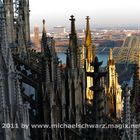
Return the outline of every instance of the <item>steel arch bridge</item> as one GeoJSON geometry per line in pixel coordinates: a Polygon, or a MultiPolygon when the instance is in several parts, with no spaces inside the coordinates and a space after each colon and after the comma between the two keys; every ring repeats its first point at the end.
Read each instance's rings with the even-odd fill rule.
{"type": "Polygon", "coordinates": [[[121,47],[117,47],[113,49],[113,56],[116,63],[125,63],[123,64],[127,63],[125,64],[129,63],[133,64],[137,63],[138,59],[138,55],[140,54],[140,36],[132,35],[134,36],[130,36],[126,38],[122,46],[121,47]]]}

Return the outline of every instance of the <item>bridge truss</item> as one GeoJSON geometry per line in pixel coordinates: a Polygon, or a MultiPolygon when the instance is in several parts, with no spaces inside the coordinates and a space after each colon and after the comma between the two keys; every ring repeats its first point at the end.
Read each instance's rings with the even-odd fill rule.
{"type": "Polygon", "coordinates": [[[113,53],[114,59],[116,63],[128,63],[126,64],[130,63],[134,64],[137,63],[138,59],[138,55],[140,54],[140,36],[139,36],[133,35],[135,36],[131,36],[127,37],[122,46],[123,47],[117,47],[113,49],[113,53]]]}

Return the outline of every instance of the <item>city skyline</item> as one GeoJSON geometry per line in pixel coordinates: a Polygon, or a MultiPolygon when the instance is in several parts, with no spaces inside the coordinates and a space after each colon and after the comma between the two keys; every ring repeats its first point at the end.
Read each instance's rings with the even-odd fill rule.
{"type": "Polygon", "coordinates": [[[91,27],[97,27],[104,26],[111,27],[130,26],[138,26],[140,23],[140,19],[138,15],[140,11],[139,5],[140,3],[138,0],[125,0],[121,1],[121,0],[116,1],[108,0],[104,1],[100,0],[96,0],[93,2],[92,0],[86,1],[78,1],[80,0],[74,1],[75,0],[67,1],[62,0],[58,1],[53,0],[49,1],[41,0],[40,1],[36,0],[37,1],[30,0],[30,7],[31,13],[30,11],[31,26],[31,30],[37,24],[40,28],[42,24],[42,19],[46,19],[47,29],[51,30],[54,26],[58,26],[58,25],[69,27],[69,16],[73,14],[75,16],[76,20],[76,27],[80,28],[84,28],[85,26],[85,18],[87,15],[90,16],[91,20],[91,27]]]}

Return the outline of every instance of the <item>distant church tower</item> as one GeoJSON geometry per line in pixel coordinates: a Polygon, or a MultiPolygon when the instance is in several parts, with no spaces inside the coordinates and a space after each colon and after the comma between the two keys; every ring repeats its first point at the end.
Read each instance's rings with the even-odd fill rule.
{"type": "MultiPolygon", "coordinates": [[[[86,72],[93,72],[94,70],[94,68],[90,63],[94,61],[95,55],[93,51],[93,47],[92,42],[91,34],[89,22],[89,18],[87,15],[86,21],[86,25],[85,40],[85,49],[86,47],[85,52],[85,68],[86,72]]],[[[93,79],[91,77],[87,76],[86,79],[86,99],[89,103],[93,98],[93,92],[94,91],[90,90],[90,86],[91,87],[93,83],[93,79]]]]}
{"type": "Polygon", "coordinates": [[[115,64],[112,53],[112,49],[110,49],[110,51],[107,67],[107,93],[106,93],[108,98],[107,101],[108,99],[109,113],[111,116],[117,118],[115,117],[119,118],[121,117],[122,107],[122,91],[120,86],[118,82],[118,74],[116,73],[116,69],[115,64]]]}
{"type": "Polygon", "coordinates": [[[36,26],[34,28],[34,36],[33,40],[35,45],[35,50],[38,52],[42,51],[41,50],[41,46],[39,34],[39,28],[40,27],[36,26]]]}

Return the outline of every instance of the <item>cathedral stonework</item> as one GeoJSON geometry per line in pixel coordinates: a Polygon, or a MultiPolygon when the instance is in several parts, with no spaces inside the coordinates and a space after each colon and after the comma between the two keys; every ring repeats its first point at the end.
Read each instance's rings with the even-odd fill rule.
{"type": "Polygon", "coordinates": [[[76,21],[73,15],[70,16],[70,25],[69,44],[65,53],[66,57],[66,64],[64,64],[59,59],[55,50],[55,40],[53,37],[47,36],[46,22],[44,19],[41,40],[39,45],[38,28],[35,29],[36,35],[35,40],[35,45],[41,46],[36,50],[34,45],[30,39],[30,20],[29,0],[0,0],[0,127],[0,140],[113,140],[140,140],[140,129],[128,128],[129,129],[117,127],[126,124],[128,125],[140,123],[140,58],[140,54],[138,57],[138,61],[135,65],[132,88],[128,83],[120,85],[119,80],[119,76],[116,69],[116,64],[113,57],[113,49],[110,50],[107,66],[103,67],[101,62],[96,55],[95,48],[98,48],[93,44],[92,33],[90,27],[89,16],[86,17],[86,25],[84,43],[80,44],[75,24],[76,21]]]}

